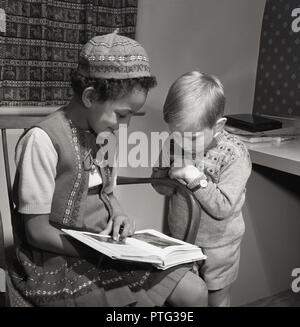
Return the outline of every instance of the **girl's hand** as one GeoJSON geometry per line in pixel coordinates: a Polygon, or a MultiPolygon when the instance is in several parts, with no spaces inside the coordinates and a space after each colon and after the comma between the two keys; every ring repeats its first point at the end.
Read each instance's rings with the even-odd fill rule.
{"type": "Polygon", "coordinates": [[[114,240],[124,239],[125,238],[134,234],[135,230],[135,221],[131,218],[125,215],[120,215],[122,216],[117,216],[112,219],[110,219],[107,226],[104,231],[103,231],[99,234],[105,235],[109,235],[112,231],[112,236],[114,240]]]}
{"type": "Polygon", "coordinates": [[[169,171],[169,175],[171,179],[175,179],[185,185],[190,183],[203,174],[199,169],[192,165],[186,165],[188,166],[180,167],[181,168],[172,167],[169,171]]]}

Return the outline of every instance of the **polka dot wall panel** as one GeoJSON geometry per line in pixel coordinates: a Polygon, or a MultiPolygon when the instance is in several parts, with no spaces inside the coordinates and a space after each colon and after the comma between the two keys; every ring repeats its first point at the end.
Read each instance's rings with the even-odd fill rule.
{"type": "Polygon", "coordinates": [[[300,18],[300,0],[267,0],[263,18],[257,74],[254,104],[254,113],[270,115],[289,116],[300,116],[300,18]]]}

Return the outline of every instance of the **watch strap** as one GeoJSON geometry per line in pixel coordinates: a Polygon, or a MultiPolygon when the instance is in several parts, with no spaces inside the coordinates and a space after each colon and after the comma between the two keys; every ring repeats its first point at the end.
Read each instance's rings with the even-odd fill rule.
{"type": "Polygon", "coordinates": [[[207,181],[206,177],[204,173],[201,174],[201,175],[196,178],[186,186],[193,192],[195,192],[204,186],[200,185],[202,184],[202,181],[207,181]]]}

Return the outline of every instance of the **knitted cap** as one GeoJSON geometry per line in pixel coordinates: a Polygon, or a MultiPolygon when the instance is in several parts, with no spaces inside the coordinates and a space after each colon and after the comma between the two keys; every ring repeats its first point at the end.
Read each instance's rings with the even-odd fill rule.
{"type": "Polygon", "coordinates": [[[124,79],[150,76],[150,68],[149,59],[145,50],[139,43],[134,40],[117,34],[117,30],[113,33],[94,37],[84,45],[80,53],[78,70],[83,76],[92,78],[117,79],[124,79]]]}

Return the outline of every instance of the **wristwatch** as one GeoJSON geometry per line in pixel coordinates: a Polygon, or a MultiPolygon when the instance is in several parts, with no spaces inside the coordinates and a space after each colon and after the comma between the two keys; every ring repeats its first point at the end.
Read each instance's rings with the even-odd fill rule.
{"type": "Polygon", "coordinates": [[[186,186],[193,192],[195,192],[200,189],[203,188],[203,189],[207,187],[208,186],[208,182],[206,177],[205,174],[202,174],[193,181],[186,186]]]}

